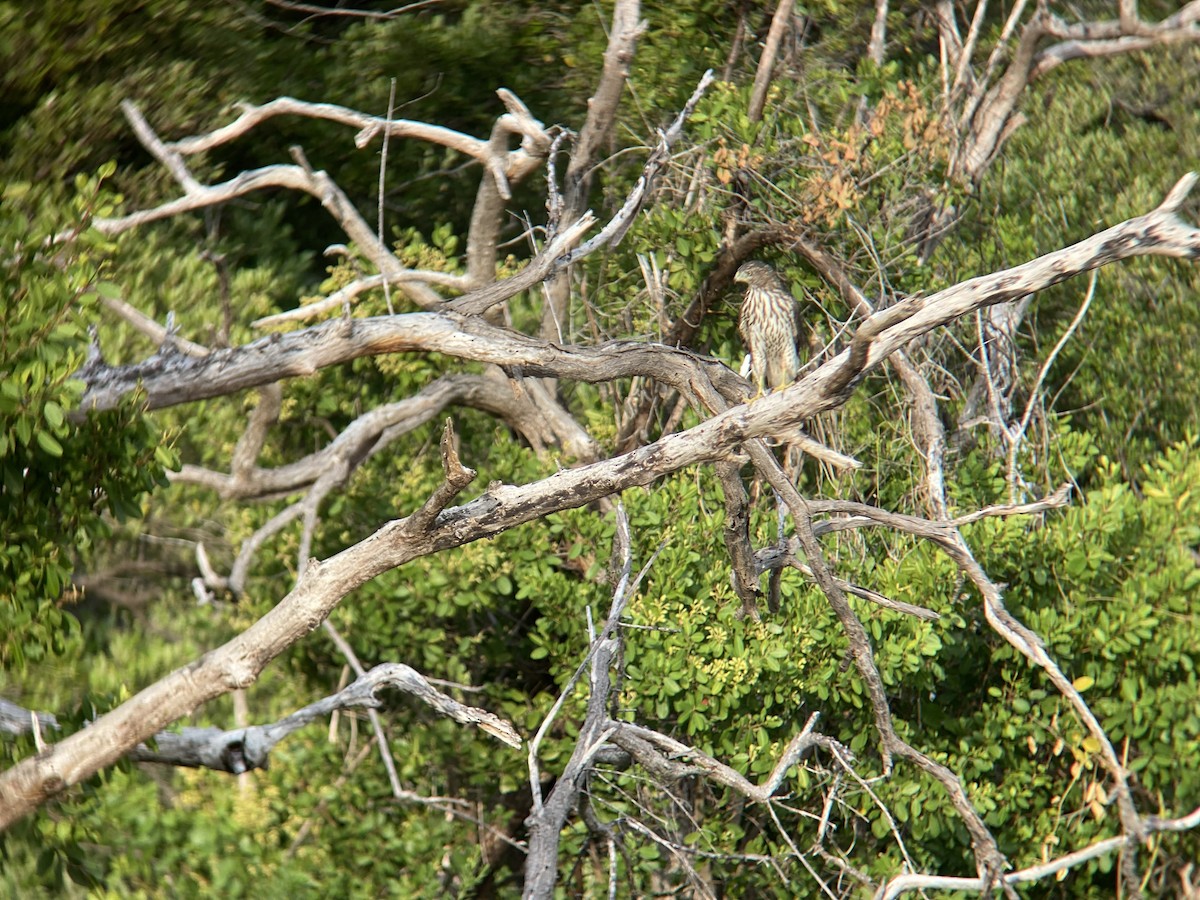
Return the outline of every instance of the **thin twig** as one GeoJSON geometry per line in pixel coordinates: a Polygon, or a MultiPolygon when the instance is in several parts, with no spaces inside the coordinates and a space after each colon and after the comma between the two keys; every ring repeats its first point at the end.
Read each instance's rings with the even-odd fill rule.
{"type": "MultiPolygon", "coordinates": [[[[390,82],[390,87],[385,129],[381,147],[378,184],[378,212],[377,233],[379,242],[384,244],[385,238],[384,227],[385,183],[387,159],[390,135],[390,127],[393,115],[396,86],[396,80],[393,76],[390,82]]],[[[394,315],[388,280],[384,278],[383,283],[386,305],[389,315],[394,315]]]]}
{"type": "Polygon", "coordinates": [[[1015,505],[1018,501],[1018,488],[1017,457],[1021,442],[1031,418],[1043,384],[1051,366],[1063,348],[1073,335],[1083,320],[1093,299],[1099,272],[1093,269],[1085,298],[1069,325],[1041,366],[1030,393],[1023,416],[1016,428],[1007,437],[1009,444],[1007,465],[1010,500],[1015,505]]]}

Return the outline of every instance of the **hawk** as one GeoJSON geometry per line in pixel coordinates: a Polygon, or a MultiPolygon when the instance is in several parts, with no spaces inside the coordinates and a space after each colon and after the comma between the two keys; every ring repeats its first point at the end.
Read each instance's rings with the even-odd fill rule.
{"type": "Polygon", "coordinates": [[[799,327],[799,306],[784,281],[769,264],[752,260],[743,264],[735,274],[734,281],[748,285],[741,309],[738,328],[751,360],[751,374],[761,396],[767,389],[776,390],[789,385],[796,377],[800,368],[797,346],[799,327]]]}

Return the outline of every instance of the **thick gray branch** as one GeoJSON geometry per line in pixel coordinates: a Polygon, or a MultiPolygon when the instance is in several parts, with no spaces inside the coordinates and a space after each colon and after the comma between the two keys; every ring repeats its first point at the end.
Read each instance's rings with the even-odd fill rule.
{"type": "Polygon", "coordinates": [[[151,745],[140,744],[128,754],[134,761],[210,769],[236,774],[268,766],[270,752],[283,738],[313,722],[325,719],[335,710],[354,707],[377,708],[384,706],[379,697],[380,691],[390,688],[414,695],[439,713],[463,724],[471,724],[514,747],[521,747],[521,739],[511,724],[487,711],[464,705],[433,688],[418,672],[404,664],[382,664],[369,670],[340,692],[313,703],[274,723],[226,731],[215,728],[184,728],[179,733],[161,732],[155,735],[151,745]]]}
{"type": "MultiPolygon", "coordinates": [[[[563,347],[450,313],[416,313],[404,316],[330,321],[301,331],[264,338],[242,347],[218,350],[201,359],[159,354],[140,364],[113,368],[96,359],[77,374],[87,384],[82,409],[109,409],[141,384],[151,408],[219,396],[287,377],[300,376],[362,356],[398,352],[431,351],[461,358],[525,369],[525,373],[596,382],[643,374],[682,388],[700,367],[726,396],[737,396],[732,374],[717,363],[698,362],[686,352],[644,343],[614,342],[597,348],[563,347]]],[[[1158,210],[1123,222],[1069,247],[999,273],[977,277],[927,297],[911,298],[864,321],[853,347],[827,362],[778,398],[819,395],[832,404],[838,399],[825,391],[832,386],[836,395],[909,341],[970,312],[1043,290],[1073,276],[1125,258],[1153,255],[1195,259],[1200,256],[1200,231],[1179,219],[1175,213],[1195,182],[1195,174],[1183,177],[1158,210]]],[[[799,424],[802,415],[780,424],[799,424]]]]}
{"type": "Polygon", "coordinates": [[[313,375],[318,370],[360,357],[405,352],[430,352],[522,370],[525,375],[565,377],[594,383],[641,374],[684,385],[699,367],[717,382],[733,390],[740,380],[716,361],[699,361],[688,352],[642,342],[618,341],[595,348],[554,345],[462,314],[425,312],[360,319],[336,319],[299,331],[267,337],[240,347],[218,350],[201,359],[159,353],[138,364],[113,368],[97,361],[77,374],[88,386],[81,403],[83,409],[109,410],[139,386],[146,392],[148,408],[154,409],[228,394],[283,378],[313,375]]]}
{"type": "Polygon", "coordinates": [[[561,831],[571,810],[575,807],[596,756],[614,729],[606,719],[611,685],[609,670],[620,648],[618,630],[620,618],[636,588],[636,582],[631,582],[632,561],[628,521],[622,505],[618,504],[613,560],[620,560],[622,566],[604,628],[593,640],[586,657],[543,722],[530,746],[530,772],[534,809],[527,821],[529,832],[529,850],[526,862],[523,897],[543,900],[553,896],[557,875],[558,851],[561,831]],[[590,690],[585,718],[571,756],[547,799],[542,803],[536,756],[538,744],[547,732],[564,700],[590,665],[590,690]]]}
{"type": "Polygon", "coordinates": [[[780,0],[772,19],[766,42],[757,68],[748,109],[748,117],[751,122],[761,121],[778,51],[784,34],[791,21],[794,0],[780,0]]]}
{"type": "Polygon", "coordinates": [[[33,721],[35,716],[40,730],[56,729],[60,727],[54,715],[48,713],[34,712],[24,708],[8,700],[0,698],[0,734],[13,735],[19,735],[33,730],[33,721]]]}
{"type": "MultiPolygon", "coordinates": [[[[1115,20],[1068,23],[1041,4],[1031,19],[1023,26],[1004,72],[994,84],[988,84],[988,79],[1015,23],[1011,18],[982,79],[974,87],[965,105],[960,122],[964,144],[955,162],[960,177],[977,185],[1007,139],[1021,122],[1017,107],[1027,87],[1039,76],[1066,61],[1079,58],[1109,56],[1137,51],[1160,45],[1200,41],[1200,2],[1193,1],[1156,24],[1140,19],[1135,3],[1122,2],[1119,18],[1115,20]],[[1059,41],[1048,47],[1042,46],[1046,38],[1059,41]]],[[[957,60],[960,77],[969,67],[969,49],[957,60]]]]}

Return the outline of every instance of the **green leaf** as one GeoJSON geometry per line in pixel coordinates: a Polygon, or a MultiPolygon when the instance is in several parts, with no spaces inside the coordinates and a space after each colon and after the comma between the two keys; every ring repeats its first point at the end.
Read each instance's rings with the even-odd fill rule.
{"type": "Polygon", "coordinates": [[[154,453],[156,461],[165,469],[174,470],[178,469],[178,458],[174,451],[169,447],[162,444],[155,446],[154,453]]]}
{"type": "Polygon", "coordinates": [[[37,445],[45,451],[51,456],[62,456],[62,444],[59,443],[50,432],[38,430],[37,435],[37,445]]]}
{"type": "Polygon", "coordinates": [[[47,401],[43,408],[43,415],[52,428],[57,429],[61,428],[64,424],[65,418],[63,411],[59,404],[53,401],[47,401]]]}

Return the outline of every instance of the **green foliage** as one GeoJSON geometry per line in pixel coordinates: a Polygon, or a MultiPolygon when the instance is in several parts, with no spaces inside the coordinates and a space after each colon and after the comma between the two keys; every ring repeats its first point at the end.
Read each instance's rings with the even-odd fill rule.
{"type": "Polygon", "coordinates": [[[0,530],[6,535],[0,566],[0,665],[19,669],[48,655],[60,655],[78,646],[78,625],[63,607],[75,597],[70,581],[77,565],[90,557],[95,542],[109,533],[105,513],[119,521],[140,515],[142,495],[164,482],[163,467],[176,465],[174,454],[131,402],[112,412],[82,418],[76,414],[83,386],[74,376],[89,352],[86,331],[100,296],[115,297],[120,288],[102,279],[109,243],[86,226],[89,217],[112,209],[100,190],[100,179],[113,173],[111,164],[96,178],[77,178],[76,223],[68,243],[52,246],[54,221],[37,208],[33,190],[27,185],[10,185],[0,206],[0,233],[9,252],[0,268],[0,290],[9,300],[0,331],[0,530]]]}

